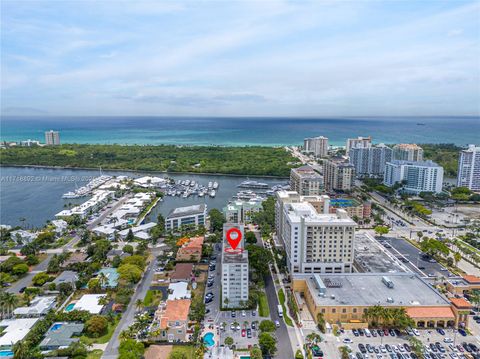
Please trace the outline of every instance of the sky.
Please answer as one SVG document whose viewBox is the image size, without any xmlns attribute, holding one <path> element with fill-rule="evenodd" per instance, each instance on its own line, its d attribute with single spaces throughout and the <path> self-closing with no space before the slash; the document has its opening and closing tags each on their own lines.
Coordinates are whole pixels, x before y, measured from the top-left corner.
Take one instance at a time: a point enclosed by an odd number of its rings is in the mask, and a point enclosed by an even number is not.
<svg viewBox="0 0 480 359">
<path fill-rule="evenodd" d="M 1 0 L 1 92 L 0 109 L 2 115 L 147 115 L 210 116 L 420 116 L 480 115 L 480 1 L 474 1 L 213 1 L 89 1 Z"/>
</svg>

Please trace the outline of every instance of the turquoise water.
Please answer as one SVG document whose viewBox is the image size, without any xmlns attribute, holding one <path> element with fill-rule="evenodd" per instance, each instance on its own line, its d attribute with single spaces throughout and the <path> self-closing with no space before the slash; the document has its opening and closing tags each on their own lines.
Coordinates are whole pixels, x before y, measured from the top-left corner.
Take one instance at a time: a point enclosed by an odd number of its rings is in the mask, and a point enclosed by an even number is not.
<svg viewBox="0 0 480 359">
<path fill-rule="evenodd" d="M 250 356 L 240 356 L 240 359 L 250 359 Z"/>
<path fill-rule="evenodd" d="M 213 339 L 214 335 L 212 332 L 207 332 L 209 333 L 206 333 L 203 340 L 205 345 L 206 344 L 209 348 L 210 347 L 214 346 L 215 342 Z"/>
<path fill-rule="evenodd" d="M 331 205 L 337 207 L 348 207 L 353 205 L 354 201 L 350 199 L 331 199 L 330 202 Z"/>
<path fill-rule="evenodd" d="M 55 331 L 62 327 L 62 324 L 58 323 L 56 324 L 54 324 L 51 329 L 51 331 Z M 66 308 L 66 311 L 70 311 L 73 309 L 67 310 Z M 67 307 L 68 309 L 68 306 Z"/>
<path fill-rule="evenodd" d="M 326 118 L 247 118 L 203 117 L 199 118 L 187 117 L 46 117 L 13 117 L 3 116 L 0 125 L 0 141 L 16 141 L 30 139 L 44 141 L 44 132 L 51 129 L 60 131 L 61 143 L 143 144 L 174 144 L 239 146 L 244 145 L 301 145 L 305 137 L 324 135 L 328 137 L 332 145 L 344 145 L 347 138 L 372 135 L 374 143 L 454 143 L 461 146 L 470 143 L 478 143 L 478 133 L 480 133 L 480 118 L 476 117 L 376 117 Z"/>
<path fill-rule="evenodd" d="M 0 351 L 0 357 L 12 357 L 14 355 L 13 351 Z"/>
<path fill-rule="evenodd" d="M 75 305 L 75 303 L 71 303 L 67 305 L 65 309 L 66 312 L 69 312 L 73 310 Z"/>
</svg>

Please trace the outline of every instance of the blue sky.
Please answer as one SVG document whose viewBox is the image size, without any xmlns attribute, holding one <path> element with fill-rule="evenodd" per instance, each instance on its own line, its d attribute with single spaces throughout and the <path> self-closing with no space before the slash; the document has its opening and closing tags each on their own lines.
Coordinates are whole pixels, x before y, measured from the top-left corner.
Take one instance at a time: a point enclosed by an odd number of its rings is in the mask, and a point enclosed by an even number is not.
<svg viewBox="0 0 480 359">
<path fill-rule="evenodd" d="M 480 115 L 480 2 L 456 1 L 230 1 L 51 1 L 1 0 L 1 114 L 95 115 L 296 116 L 445 115 Z"/>
</svg>

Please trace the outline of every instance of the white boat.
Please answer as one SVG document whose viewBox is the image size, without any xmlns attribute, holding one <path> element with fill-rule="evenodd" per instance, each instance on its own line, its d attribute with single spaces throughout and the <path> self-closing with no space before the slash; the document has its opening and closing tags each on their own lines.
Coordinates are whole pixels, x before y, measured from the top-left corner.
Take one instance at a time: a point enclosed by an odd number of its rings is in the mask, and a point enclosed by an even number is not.
<svg viewBox="0 0 480 359">
<path fill-rule="evenodd" d="M 215 181 L 213 184 L 213 189 L 217 189 L 219 186 L 218 182 Z"/>
<path fill-rule="evenodd" d="M 265 189 L 269 189 L 269 185 L 265 183 L 255 181 L 251 180 L 243 181 L 243 182 L 237 186 L 240 188 L 246 188 Z"/>
<path fill-rule="evenodd" d="M 185 182 L 185 186 L 189 186 L 190 184 L 190 180 L 186 180 Z"/>
<path fill-rule="evenodd" d="M 211 189 L 213 185 L 214 184 L 210 181 L 209 183 L 208 181 L 208 189 Z"/>
<path fill-rule="evenodd" d="M 206 194 L 202 191 L 200 191 L 198 194 L 199 197 L 202 197 Z"/>
<path fill-rule="evenodd" d="M 194 187 L 196 183 L 193 179 L 190 184 L 191 187 Z"/>
<path fill-rule="evenodd" d="M 211 190 L 209 194 L 212 198 L 216 196 L 216 191 L 215 190 Z"/>
<path fill-rule="evenodd" d="M 68 192 L 62 195 L 62 198 L 66 199 L 70 199 L 82 197 L 80 195 L 74 192 L 70 192 L 72 191 Z"/>
</svg>

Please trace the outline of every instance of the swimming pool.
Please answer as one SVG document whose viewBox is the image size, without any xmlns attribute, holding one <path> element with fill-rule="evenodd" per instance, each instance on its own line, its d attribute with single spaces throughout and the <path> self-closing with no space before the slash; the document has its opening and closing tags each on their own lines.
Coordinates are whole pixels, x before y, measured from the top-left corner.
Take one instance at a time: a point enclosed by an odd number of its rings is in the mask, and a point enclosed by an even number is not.
<svg viewBox="0 0 480 359">
<path fill-rule="evenodd" d="M 204 344 L 208 345 L 207 346 L 207 347 L 211 347 L 214 346 L 215 342 L 213 339 L 214 335 L 215 334 L 211 332 L 207 332 L 209 333 L 206 333 L 203 339 Z"/>
<path fill-rule="evenodd" d="M 0 357 L 13 357 L 14 354 L 13 351 L 0 351 Z"/>
<path fill-rule="evenodd" d="M 250 359 L 250 356 L 240 356 L 240 359 Z"/>
<path fill-rule="evenodd" d="M 66 312 L 68 312 L 72 311 L 75 305 L 75 303 L 71 303 L 67 305 L 65 309 Z"/>
<path fill-rule="evenodd" d="M 55 331 L 62 327 L 62 324 L 61 323 L 58 323 L 54 324 L 50 330 L 51 331 Z"/>
</svg>

